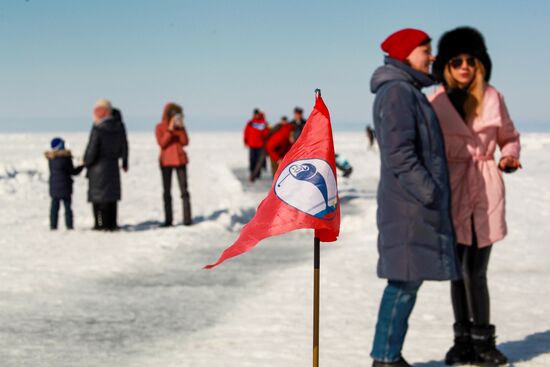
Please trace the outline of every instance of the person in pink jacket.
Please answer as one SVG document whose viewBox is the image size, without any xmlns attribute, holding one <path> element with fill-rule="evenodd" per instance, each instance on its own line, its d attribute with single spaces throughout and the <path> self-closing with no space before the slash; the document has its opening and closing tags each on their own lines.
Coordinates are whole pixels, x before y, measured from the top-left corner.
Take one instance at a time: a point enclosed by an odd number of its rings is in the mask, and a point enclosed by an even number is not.
<svg viewBox="0 0 550 367">
<path fill-rule="evenodd" d="M 512 172 L 521 167 L 519 159 L 520 149 L 519 135 L 509 115 L 502 95 L 489 82 L 492 66 L 483 37 L 477 30 L 467 27 L 461 27 L 445 33 L 439 41 L 437 58 L 433 65 L 433 75 L 443 84 L 430 99 L 439 120 L 444 138 L 451 185 L 451 203 L 453 222 L 457 239 L 457 253 L 462 265 L 463 279 L 451 282 L 451 297 L 455 320 L 453 327 L 455 337 L 454 344 L 446 354 L 445 361 L 448 365 L 470 363 L 481 366 L 499 366 L 507 363 L 507 359 L 495 346 L 495 327 L 490 322 L 490 301 L 487 283 L 487 271 L 492 245 L 505 237 L 507 230 L 505 218 L 505 192 L 502 172 Z M 495 161 L 496 147 L 500 148 L 500 157 Z"/>
</svg>

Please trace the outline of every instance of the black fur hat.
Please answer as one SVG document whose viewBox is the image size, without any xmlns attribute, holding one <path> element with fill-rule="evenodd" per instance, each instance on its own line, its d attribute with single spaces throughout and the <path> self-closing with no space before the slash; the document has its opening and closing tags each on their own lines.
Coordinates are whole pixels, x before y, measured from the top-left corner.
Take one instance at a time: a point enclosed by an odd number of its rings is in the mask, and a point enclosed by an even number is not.
<svg viewBox="0 0 550 367">
<path fill-rule="evenodd" d="M 481 33 L 476 29 L 469 27 L 459 27 L 455 29 L 447 32 L 440 38 L 438 45 L 438 53 L 432 68 L 433 74 L 437 81 L 444 83 L 444 70 L 450 59 L 462 53 L 469 54 L 477 58 L 483 65 L 486 71 L 485 80 L 488 82 L 490 78 L 492 66 L 491 60 L 488 54 L 484 39 Z"/>
</svg>

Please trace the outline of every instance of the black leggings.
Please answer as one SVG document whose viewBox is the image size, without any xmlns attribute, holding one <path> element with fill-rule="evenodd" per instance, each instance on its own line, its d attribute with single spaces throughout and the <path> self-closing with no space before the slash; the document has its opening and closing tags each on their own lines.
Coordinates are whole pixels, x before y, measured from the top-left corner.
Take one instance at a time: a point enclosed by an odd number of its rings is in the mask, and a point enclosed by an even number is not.
<svg viewBox="0 0 550 367">
<path fill-rule="evenodd" d="M 469 246 L 459 244 L 457 248 L 458 257 L 462 267 L 463 279 L 451 282 L 451 297 L 455 320 L 459 324 L 467 324 L 471 322 L 475 325 L 488 325 L 490 322 L 490 299 L 487 282 L 487 271 L 492 245 L 482 248 L 478 247 L 476 235 L 473 232 L 473 244 Z"/>
</svg>

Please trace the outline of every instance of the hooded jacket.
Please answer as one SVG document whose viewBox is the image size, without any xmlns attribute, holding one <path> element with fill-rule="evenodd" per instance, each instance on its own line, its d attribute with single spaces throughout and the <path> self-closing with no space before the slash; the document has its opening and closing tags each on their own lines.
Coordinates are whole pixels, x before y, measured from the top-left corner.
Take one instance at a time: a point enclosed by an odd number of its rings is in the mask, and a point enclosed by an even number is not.
<svg viewBox="0 0 550 367">
<path fill-rule="evenodd" d="M 266 139 L 265 147 L 268 154 L 273 161 L 276 162 L 280 161 L 286 154 L 290 149 L 292 145 L 290 141 L 290 138 L 294 128 L 293 124 L 286 122 L 288 123 L 281 123 L 277 125 L 272 129 L 270 131 Z"/>
<path fill-rule="evenodd" d="M 381 168 L 377 197 L 378 206 L 377 221 L 379 231 L 378 244 L 379 256 L 378 277 L 404 281 L 459 279 L 460 271 L 456 255 L 455 242 L 451 218 L 449 181 L 443 139 L 437 118 L 427 99 L 420 89 L 433 84 L 431 77 L 415 70 L 401 62 L 387 57 L 384 65 L 375 71 L 371 80 L 371 91 L 376 94 L 373 110 L 373 118 L 377 140 L 380 148 Z"/>
<path fill-rule="evenodd" d="M 127 170 L 129 167 L 128 168 L 129 156 L 129 149 L 126 130 L 125 125 L 123 121 L 122 115 L 119 109 L 113 107 L 112 112 L 112 117 L 120 123 L 123 132 L 122 147 L 122 165 L 123 169 Z"/>
<path fill-rule="evenodd" d="M 162 121 L 156 125 L 155 133 L 157 142 L 161 150 L 159 159 L 161 167 L 180 167 L 188 164 L 188 157 L 183 147 L 189 144 L 189 139 L 185 128 L 169 130 L 169 120 L 168 111 L 171 104 L 167 104 L 164 109 Z"/>
<path fill-rule="evenodd" d="M 80 174 L 84 166 L 77 167 L 75 168 L 72 161 L 71 151 L 63 149 L 64 150 L 54 150 L 45 152 L 45 156 L 48 160 L 49 169 L 50 173 L 49 182 L 50 197 L 58 199 L 66 199 L 71 197 L 73 190 L 73 180 L 71 176 Z"/>
<path fill-rule="evenodd" d="M 265 140 L 269 132 L 269 128 L 266 122 L 263 118 L 254 118 L 247 123 L 244 130 L 244 144 L 248 147 L 252 149 L 256 149 L 263 148 L 265 144 Z"/>
<path fill-rule="evenodd" d="M 113 118 L 108 118 L 94 125 L 91 131 L 89 141 L 84 156 L 84 164 L 87 169 L 87 176 L 89 180 L 88 201 L 95 203 L 105 203 L 118 201 L 121 197 L 119 159 L 122 159 L 125 153 L 125 132 L 122 124 L 117 120 Z"/>
</svg>

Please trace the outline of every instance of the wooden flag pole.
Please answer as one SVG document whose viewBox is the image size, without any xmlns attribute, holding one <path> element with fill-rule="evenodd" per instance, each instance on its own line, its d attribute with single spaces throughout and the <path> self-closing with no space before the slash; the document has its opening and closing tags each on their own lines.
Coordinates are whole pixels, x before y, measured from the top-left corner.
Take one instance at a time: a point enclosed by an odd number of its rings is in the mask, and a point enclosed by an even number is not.
<svg viewBox="0 0 550 367">
<path fill-rule="evenodd" d="M 314 239 L 314 301 L 313 308 L 314 306 L 313 315 L 313 367 L 319 367 L 319 330 L 320 308 L 320 240 L 317 236 Z M 315 91 L 316 98 L 321 97 L 321 91 L 318 87 Z"/>
<path fill-rule="evenodd" d="M 320 239 L 316 237 L 314 239 L 314 305 L 313 303 L 314 309 L 313 315 L 314 315 L 313 325 L 314 327 L 313 334 L 313 367 L 319 367 L 319 331 L 320 297 Z"/>
</svg>

